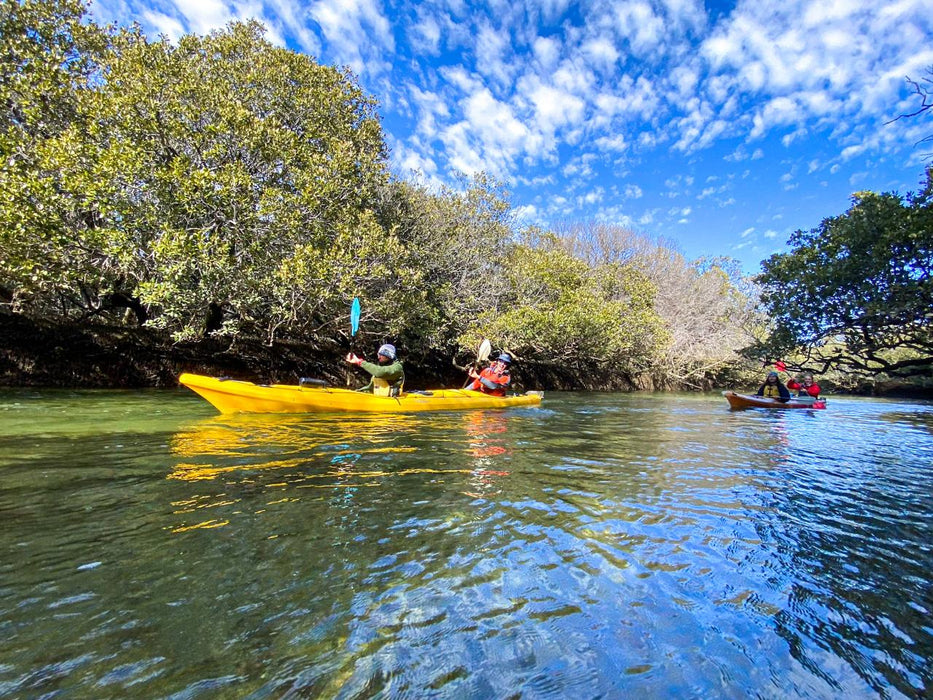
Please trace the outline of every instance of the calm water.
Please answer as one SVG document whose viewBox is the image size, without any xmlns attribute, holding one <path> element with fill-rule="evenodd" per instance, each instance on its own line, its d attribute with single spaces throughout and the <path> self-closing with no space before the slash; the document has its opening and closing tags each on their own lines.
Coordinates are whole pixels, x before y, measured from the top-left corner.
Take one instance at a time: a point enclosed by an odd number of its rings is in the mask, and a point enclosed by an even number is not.
<svg viewBox="0 0 933 700">
<path fill-rule="evenodd" d="M 426 698 L 929 697 L 933 694 L 933 404 L 831 397 L 828 411 L 730 411 L 720 395 L 549 394 L 541 408 L 381 417 L 222 417 L 190 392 L 3 392 L 0 402 L 0 697 L 238 697 Z"/>
</svg>

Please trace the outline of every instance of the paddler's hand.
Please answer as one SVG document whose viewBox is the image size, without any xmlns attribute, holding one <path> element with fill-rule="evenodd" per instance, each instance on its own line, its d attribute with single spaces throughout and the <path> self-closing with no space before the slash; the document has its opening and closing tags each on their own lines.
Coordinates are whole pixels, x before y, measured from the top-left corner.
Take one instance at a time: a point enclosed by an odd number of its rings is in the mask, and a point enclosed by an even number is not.
<svg viewBox="0 0 933 700">
<path fill-rule="evenodd" d="M 468 376 L 472 378 L 473 379 L 478 379 L 480 375 L 479 374 L 472 366 L 468 370 Z"/>
<path fill-rule="evenodd" d="M 363 363 L 363 359 L 351 352 L 345 358 L 348 363 L 353 364 L 359 366 Z"/>
</svg>

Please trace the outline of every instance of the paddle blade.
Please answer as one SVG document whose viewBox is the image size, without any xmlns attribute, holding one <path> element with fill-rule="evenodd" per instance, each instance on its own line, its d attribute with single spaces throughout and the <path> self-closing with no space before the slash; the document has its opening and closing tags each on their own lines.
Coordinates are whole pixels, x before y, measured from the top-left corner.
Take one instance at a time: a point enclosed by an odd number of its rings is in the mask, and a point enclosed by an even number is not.
<svg viewBox="0 0 933 700">
<path fill-rule="evenodd" d="M 481 363 L 487 361 L 492 351 L 491 344 L 489 340 L 484 338 L 479 347 L 477 353 L 477 362 Z"/>
<path fill-rule="evenodd" d="M 784 362 L 780 360 L 776 362 L 775 362 L 774 366 L 778 371 L 785 372 L 786 370 L 786 366 Z"/>
<path fill-rule="evenodd" d="M 350 316 L 351 326 L 351 335 L 355 336 L 359 326 L 361 310 L 359 299 L 355 297 L 351 305 L 351 312 Z"/>
</svg>

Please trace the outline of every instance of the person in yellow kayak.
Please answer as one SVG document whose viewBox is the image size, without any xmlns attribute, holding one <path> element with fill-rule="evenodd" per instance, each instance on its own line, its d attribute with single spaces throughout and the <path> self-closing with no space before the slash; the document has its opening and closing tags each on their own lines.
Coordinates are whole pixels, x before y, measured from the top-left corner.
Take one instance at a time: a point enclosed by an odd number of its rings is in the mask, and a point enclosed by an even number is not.
<svg viewBox="0 0 933 700">
<path fill-rule="evenodd" d="M 512 358 L 508 353 L 502 352 L 487 368 L 478 373 L 475 369 L 471 368 L 467 371 L 472 381 L 464 388 L 474 391 L 478 391 L 495 396 L 505 396 L 511 380 L 510 369 Z"/>
<path fill-rule="evenodd" d="M 371 376 L 370 383 L 356 391 L 362 392 L 370 392 L 378 396 L 398 396 L 402 391 L 404 383 L 404 372 L 402 364 L 396 357 L 396 348 L 390 344 L 382 344 L 377 351 L 377 363 L 369 362 L 351 352 L 345 358 L 348 363 L 356 365 L 368 372 Z"/>
<path fill-rule="evenodd" d="M 785 402 L 791 398 L 789 390 L 781 381 L 777 372 L 771 370 L 767 376 L 765 381 L 759 388 L 755 395 L 769 398 L 773 398 Z"/>
</svg>

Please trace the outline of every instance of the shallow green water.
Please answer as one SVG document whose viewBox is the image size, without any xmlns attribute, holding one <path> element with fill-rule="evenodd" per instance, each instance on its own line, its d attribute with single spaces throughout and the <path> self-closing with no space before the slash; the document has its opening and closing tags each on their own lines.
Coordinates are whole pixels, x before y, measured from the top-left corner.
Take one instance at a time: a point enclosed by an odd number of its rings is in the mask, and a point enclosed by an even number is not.
<svg viewBox="0 0 933 700">
<path fill-rule="evenodd" d="M 554 697 L 917 697 L 933 693 L 933 519 L 933 405 L 832 397 L 827 411 L 730 411 L 720 395 L 549 394 L 540 408 L 395 416 L 217 416 L 209 405 L 188 392 L 37 392 L 0 390 L 0 697 Z"/>
</svg>

